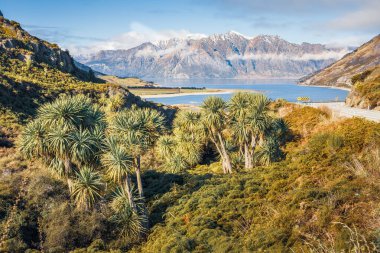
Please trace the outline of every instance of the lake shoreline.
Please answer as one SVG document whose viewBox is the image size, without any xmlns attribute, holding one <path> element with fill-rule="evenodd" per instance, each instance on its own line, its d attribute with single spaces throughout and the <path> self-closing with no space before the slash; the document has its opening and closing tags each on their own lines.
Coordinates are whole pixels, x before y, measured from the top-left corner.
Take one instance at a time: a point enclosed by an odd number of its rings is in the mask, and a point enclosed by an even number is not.
<svg viewBox="0 0 380 253">
<path fill-rule="evenodd" d="M 162 94 L 158 94 L 144 95 L 140 95 L 140 97 L 144 99 L 149 98 L 167 98 L 174 97 L 202 95 L 215 95 L 230 94 L 241 91 L 242 90 L 236 89 L 218 89 L 217 91 L 205 89 L 203 92 L 184 92 L 180 93 Z M 257 92 L 259 91 L 249 90 L 249 92 Z"/>
<path fill-rule="evenodd" d="M 141 94 L 142 98 L 153 102 L 170 105 L 185 104 L 201 104 L 205 97 L 210 96 L 219 96 L 226 100 L 227 100 L 231 97 L 233 93 L 240 92 L 252 92 L 264 94 L 269 98 L 273 100 L 281 98 L 291 102 L 296 102 L 298 97 L 309 97 L 314 102 L 330 102 L 344 101 L 349 91 L 345 89 L 333 87 L 327 87 L 307 86 L 295 84 L 261 84 L 251 85 L 229 84 L 231 83 L 217 85 L 203 84 L 197 84 L 193 84 L 194 88 L 204 87 L 204 89 L 199 91 L 195 90 L 188 92 L 182 90 L 179 92 L 166 92 L 156 93 L 152 92 L 149 94 Z"/>
<path fill-rule="evenodd" d="M 346 87 L 331 86 L 317 85 L 305 85 L 297 84 L 298 86 L 309 87 L 316 87 L 325 88 L 336 89 L 348 91 L 351 91 L 351 89 Z"/>
</svg>

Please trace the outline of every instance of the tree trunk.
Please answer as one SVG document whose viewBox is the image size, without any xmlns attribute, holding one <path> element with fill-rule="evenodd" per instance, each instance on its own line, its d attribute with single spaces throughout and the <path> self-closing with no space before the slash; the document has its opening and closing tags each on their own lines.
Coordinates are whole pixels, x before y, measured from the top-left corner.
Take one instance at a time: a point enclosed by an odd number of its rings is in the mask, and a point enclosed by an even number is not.
<svg viewBox="0 0 380 253">
<path fill-rule="evenodd" d="M 128 200 L 131 207 L 134 211 L 137 211 L 136 208 L 133 198 L 133 196 L 131 190 L 131 182 L 129 176 L 130 175 L 126 175 L 125 182 L 125 188 L 127 192 Z"/>
<path fill-rule="evenodd" d="M 244 146 L 244 151 L 245 165 L 245 169 L 249 169 L 252 168 L 252 159 L 251 152 L 249 152 L 249 147 L 247 143 L 245 143 Z"/>
<path fill-rule="evenodd" d="M 211 138 L 211 140 L 214 144 L 220 156 L 222 165 L 223 173 L 226 174 L 226 168 L 224 158 L 224 156 L 218 144 L 218 143 L 214 137 L 213 135 Z"/>
<path fill-rule="evenodd" d="M 257 138 L 253 133 L 251 137 L 252 138 L 251 141 L 250 146 L 248 148 L 248 156 L 250 160 L 251 165 L 250 169 L 251 168 L 253 167 L 254 155 L 255 150 L 257 142 Z"/>
<path fill-rule="evenodd" d="M 221 158 L 222 162 L 221 160 L 222 165 L 222 169 L 224 174 L 227 174 L 226 165 L 226 163 L 223 157 Z"/>
<path fill-rule="evenodd" d="M 138 188 L 139 196 L 141 198 L 143 198 L 143 189 L 141 175 L 141 167 L 140 156 L 137 156 L 135 160 L 136 165 L 135 168 L 136 175 Z"/>
<path fill-rule="evenodd" d="M 226 150 L 222 137 L 220 133 L 218 133 L 218 136 L 221 148 L 222 155 L 224 159 L 225 173 L 232 173 L 232 167 L 231 163 L 230 158 Z"/>
<path fill-rule="evenodd" d="M 138 155 L 135 160 L 135 169 L 138 187 L 139 197 L 143 199 L 139 200 L 143 202 L 142 209 L 143 215 L 145 216 L 146 220 L 143 221 L 142 224 L 145 229 L 148 230 L 150 225 L 149 222 L 148 212 L 146 206 L 145 202 L 143 198 L 143 189 L 141 175 L 141 157 Z"/>
<path fill-rule="evenodd" d="M 66 156 L 64 159 L 64 166 L 66 175 L 69 175 L 70 171 L 71 173 L 72 168 L 72 164 L 69 158 Z"/>
</svg>

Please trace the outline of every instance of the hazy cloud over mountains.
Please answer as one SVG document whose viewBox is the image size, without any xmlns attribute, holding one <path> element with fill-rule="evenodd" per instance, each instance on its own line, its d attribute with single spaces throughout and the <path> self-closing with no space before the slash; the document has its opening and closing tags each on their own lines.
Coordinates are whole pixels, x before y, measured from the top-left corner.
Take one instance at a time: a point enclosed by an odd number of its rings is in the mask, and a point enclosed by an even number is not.
<svg viewBox="0 0 380 253">
<path fill-rule="evenodd" d="M 344 55 L 349 51 L 343 48 L 330 48 L 320 44 L 313 44 L 307 43 L 297 44 L 289 42 L 277 36 L 270 36 L 264 35 L 251 38 L 232 31 L 224 34 L 217 34 L 199 39 L 174 39 L 152 43 L 144 43 L 129 50 L 111 50 L 103 51 L 87 56 L 76 57 L 78 61 L 89 66 L 94 69 L 103 73 L 124 76 L 135 76 L 143 78 L 257 78 L 287 78 L 294 79 L 309 74 L 330 64 Z"/>
<path fill-rule="evenodd" d="M 130 26 L 130 28 L 128 32 L 121 34 L 106 41 L 103 41 L 86 46 L 78 46 L 74 45 L 68 48 L 74 55 L 85 54 L 96 52 L 102 50 L 108 50 L 127 49 L 135 47 L 143 43 L 148 42 L 156 42 L 166 40 L 173 38 L 183 38 L 183 39 L 191 37 L 194 38 L 199 38 L 204 37 L 207 35 L 199 34 L 193 34 L 189 31 L 184 29 L 182 30 L 155 30 L 142 24 L 137 22 L 133 22 Z"/>
<path fill-rule="evenodd" d="M 145 42 L 153 42 L 175 38 L 200 37 L 217 33 L 224 33 L 230 30 L 235 30 L 250 37 L 265 34 L 278 35 L 290 41 L 297 43 L 307 42 L 341 46 L 358 46 L 379 33 L 380 21 L 380 0 L 265 0 L 190 0 L 176 1 L 166 0 L 146 2 L 142 1 L 114 1 L 92 0 L 90 5 L 86 5 L 86 9 L 80 9 L 80 15 L 71 14 L 79 11 L 78 6 L 72 2 L 59 12 L 52 15 L 48 13 L 38 22 L 39 14 L 46 8 L 51 8 L 57 4 L 53 1 L 38 8 L 29 1 L 19 0 L 24 3 L 18 7 L 16 14 L 26 12 L 35 23 L 23 22 L 27 24 L 34 24 L 25 27 L 32 34 L 56 43 L 65 48 L 69 49 L 72 54 L 76 55 L 93 53 L 102 50 L 128 49 L 139 45 Z M 6 16 L 10 13 L 4 4 L 4 12 Z M 23 12 L 19 8 L 26 8 Z"/>
</svg>

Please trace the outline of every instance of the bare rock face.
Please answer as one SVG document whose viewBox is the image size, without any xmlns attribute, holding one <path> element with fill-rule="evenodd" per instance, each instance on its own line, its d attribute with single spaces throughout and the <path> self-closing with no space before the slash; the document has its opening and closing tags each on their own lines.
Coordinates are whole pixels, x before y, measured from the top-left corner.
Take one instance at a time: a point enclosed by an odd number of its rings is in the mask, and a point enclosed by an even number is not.
<svg viewBox="0 0 380 253">
<path fill-rule="evenodd" d="M 352 52 L 346 55 L 340 60 L 325 68 L 301 79 L 300 78 L 300 83 L 306 85 L 342 86 L 350 87 L 354 84 L 351 82 L 351 78 L 355 75 L 380 65 L 380 35 L 378 35 L 368 42 L 364 44 Z"/>
<path fill-rule="evenodd" d="M 357 92 L 355 91 L 351 91 L 347 97 L 346 100 L 346 104 L 351 107 L 355 107 L 363 109 L 371 109 L 369 103 L 369 101 L 363 97 Z"/>
<path fill-rule="evenodd" d="M 370 102 L 368 98 L 361 96 L 358 92 L 354 91 L 351 91 L 347 97 L 346 100 L 346 105 L 347 105 L 351 107 L 361 108 L 359 109 L 375 110 L 380 111 L 380 101 L 374 105 Z"/>
<path fill-rule="evenodd" d="M 336 84 L 337 84 L 336 86 L 340 85 L 347 86 L 351 87 L 352 85 L 352 79 L 350 77 L 346 76 L 342 76 L 338 78 Z"/>
<path fill-rule="evenodd" d="M 350 92 L 346 99 L 346 103 L 348 106 L 355 107 L 363 109 L 376 110 L 380 110 L 380 65 L 376 67 L 358 74 L 352 77 L 350 81 L 354 82 L 353 87 Z"/>
<path fill-rule="evenodd" d="M 324 45 L 307 43 L 295 44 L 286 41 L 277 36 L 258 36 L 254 38 L 248 38 L 234 32 L 223 34 L 218 34 L 198 39 L 174 39 L 152 43 L 145 43 L 137 47 L 126 50 L 112 50 L 102 51 L 89 56 L 78 56 L 77 60 L 98 71 L 109 74 L 123 76 L 133 76 L 147 78 L 286 78 L 293 79 L 309 74 L 330 64 L 345 54 L 347 50 L 341 48 L 337 49 L 328 48 Z"/>
</svg>

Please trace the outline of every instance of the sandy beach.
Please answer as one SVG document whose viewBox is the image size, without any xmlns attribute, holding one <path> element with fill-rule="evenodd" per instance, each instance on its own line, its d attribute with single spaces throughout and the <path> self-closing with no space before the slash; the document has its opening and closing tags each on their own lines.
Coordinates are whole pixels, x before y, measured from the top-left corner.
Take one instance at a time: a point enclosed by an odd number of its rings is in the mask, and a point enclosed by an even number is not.
<svg viewBox="0 0 380 253">
<path fill-rule="evenodd" d="M 236 92 L 240 91 L 239 90 L 221 89 L 217 91 L 207 91 L 207 89 L 203 92 L 191 92 L 187 93 L 185 92 L 181 93 L 167 94 L 146 95 L 142 95 L 139 97 L 144 98 L 159 98 L 176 97 L 183 96 L 202 95 L 213 95 L 230 94 Z"/>
</svg>

